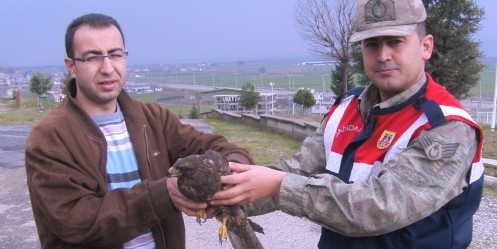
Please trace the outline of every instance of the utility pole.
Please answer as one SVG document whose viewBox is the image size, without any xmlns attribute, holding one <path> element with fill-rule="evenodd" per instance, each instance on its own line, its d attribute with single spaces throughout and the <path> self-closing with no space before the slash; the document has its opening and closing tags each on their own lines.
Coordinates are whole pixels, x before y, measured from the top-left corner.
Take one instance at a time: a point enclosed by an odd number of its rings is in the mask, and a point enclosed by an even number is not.
<svg viewBox="0 0 497 249">
<path fill-rule="evenodd" d="M 273 88 L 274 84 L 275 83 L 271 82 L 269 84 L 271 88 L 271 113 L 273 114 L 270 114 L 274 116 L 274 93 Z"/>
<path fill-rule="evenodd" d="M 495 130 L 496 117 L 497 103 L 497 63 L 496 66 L 495 81 L 494 96 L 493 101 L 492 116 L 491 131 L 494 132 Z"/>
</svg>

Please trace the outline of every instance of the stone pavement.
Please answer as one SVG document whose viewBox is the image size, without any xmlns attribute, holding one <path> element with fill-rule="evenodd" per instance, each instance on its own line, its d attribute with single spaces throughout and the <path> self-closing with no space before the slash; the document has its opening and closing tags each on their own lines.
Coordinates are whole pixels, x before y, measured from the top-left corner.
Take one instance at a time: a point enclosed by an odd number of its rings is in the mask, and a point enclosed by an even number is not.
<svg viewBox="0 0 497 249">
<path fill-rule="evenodd" d="M 26 177 L 24 167 L 24 145 L 31 126 L 19 125 L 12 126 L 8 125 L 0 125 L 0 228 L 0 248 L 24 248 L 28 249 L 39 248 L 39 244 L 34 221 L 32 217 L 31 205 L 29 201 L 29 196 L 26 184 Z"/>
</svg>

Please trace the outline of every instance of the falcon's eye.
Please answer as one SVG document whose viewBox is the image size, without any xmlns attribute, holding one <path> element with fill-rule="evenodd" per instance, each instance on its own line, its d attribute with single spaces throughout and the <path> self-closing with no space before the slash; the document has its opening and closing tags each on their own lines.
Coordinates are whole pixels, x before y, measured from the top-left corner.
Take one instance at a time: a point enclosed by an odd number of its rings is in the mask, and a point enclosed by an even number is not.
<svg viewBox="0 0 497 249">
<path fill-rule="evenodd" d="M 183 171 L 183 173 L 189 172 L 193 170 L 195 168 L 187 167 L 183 167 L 182 166 L 181 171 Z"/>
</svg>

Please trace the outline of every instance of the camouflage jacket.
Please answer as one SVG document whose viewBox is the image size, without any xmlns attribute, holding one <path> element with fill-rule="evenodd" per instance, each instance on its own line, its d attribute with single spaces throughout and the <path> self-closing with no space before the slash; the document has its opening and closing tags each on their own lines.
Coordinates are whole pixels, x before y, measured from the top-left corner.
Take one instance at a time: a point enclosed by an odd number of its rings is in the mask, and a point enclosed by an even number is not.
<svg viewBox="0 0 497 249">
<path fill-rule="evenodd" d="M 393 158 L 385 162 L 376 175 L 371 175 L 367 180 L 357 180 L 347 184 L 348 179 L 342 180 L 335 174 L 325 169 L 327 164 L 324 133 L 326 126 L 324 121 L 312 136 L 305 139 L 299 151 L 288 160 L 281 160 L 270 166 L 287 172 L 281 185 L 279 198 L 265 200 L 245 207 L 250 215 L 265 213 L 278 209 L 295 216 L 307 218 L 333 232 L 344 236 L 355 237 L 377 236 L 393 232 L 429 217 L 460 195 L 470 184 L 469 175 L 473 174 L 473 179 L 481 179 L 483 165 L 472 162 L 481 155 L 481 130 L 471 121 L 454 120 L 446 122 L 430 129 L 425 129 Z M 382 108 L 388 108 L 405 102 L 422 89 L 426 84 L 425 77 L 413 87 L 389 100 L 379 104 L 372 100 L 378 99 L 377 89 L 371 85 L 360 95 L 359 112 L 364 120 L 368 120 L 369 110 L 375 106 Z M 426 150 L 432 143 L 449 144 L 457 144 L 457 149 L 449 158 L 443 157 L 434 159 L 427 156 Z M 475 194 L 477 208 L 480 196 Z M 430 76 L 428 74 L 429 83 L 435 84 Z"/>
</svg>

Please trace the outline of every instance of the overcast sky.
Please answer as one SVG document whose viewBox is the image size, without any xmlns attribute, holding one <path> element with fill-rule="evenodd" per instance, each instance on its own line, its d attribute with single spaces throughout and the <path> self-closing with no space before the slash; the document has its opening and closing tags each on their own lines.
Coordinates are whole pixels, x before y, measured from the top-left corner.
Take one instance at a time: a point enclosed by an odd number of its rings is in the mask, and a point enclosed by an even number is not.
<svg viewBox="0 0 497 249">
<path fill-rule="evenodd" d="M 62 65 L 65 56 L 64 41 L 65 29 L 72 19 L 86 13 L 95 12 L 107 14 L 117 19 L 125 34 L 127 49 L 130 53 L 129 62 L 135 63 L 230 60 L 247 59 L 256 59 L 316 57 L 308 52 L 306 43 L 300 38 L 295 25 L 294 11 L 296 0 L 144 0 L 138 1 L 106 0 L 3 0 L 0 3 L 0 67 Z M 482 29 L 474 38 L 481 42 L 486 56 L 497 57 L 497 35 L 495 29 L 497 22 L 497 0 L 476 0 L 477 4 L 485 8 L 487 17 L 482 23 Z"/>
</svg>

